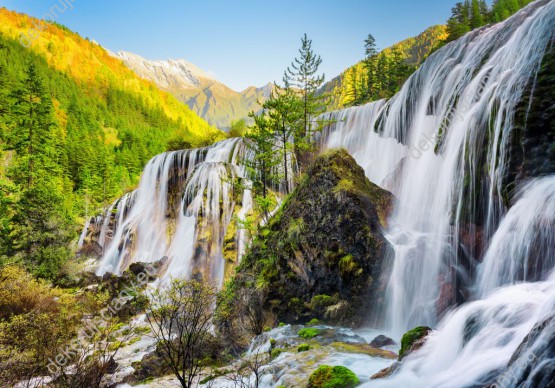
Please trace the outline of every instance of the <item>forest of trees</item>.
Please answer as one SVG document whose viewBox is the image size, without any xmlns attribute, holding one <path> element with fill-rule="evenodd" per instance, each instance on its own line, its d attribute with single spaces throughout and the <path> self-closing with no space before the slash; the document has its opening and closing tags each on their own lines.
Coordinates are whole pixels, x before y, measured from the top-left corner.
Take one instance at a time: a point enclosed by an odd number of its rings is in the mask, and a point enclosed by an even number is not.
<svg viewBox="0 0 555 388">
<path fill-rule="evenodd" d="M 360 105 L 366 102 L 391 97 L 398 91 L 404 82 L 416 69 L 416 65 L 409 65 L 398 47 L 394 47 L 388 52 L 378 53 L 374 37 L 370 33 L 365 41 L 365 57 L 362 68 L 355 66 L 347 73 L 347 92 L 346 105 Z"/>
<path fill-rule="evenodd" d="M 411 75 L 438 44 L 446 38 L 446 26 L 438 25 L 429 28 L 418 36 L 406 39 L 392 46 L 379 51 L 371 34 L 364 42 L 365 59 L 348 69 L 342 74 L 324 85 L 322 91 L 329 94 L 328 110 L 333 110 L 355 105 L 359 105 L 379 99 L 392 97 L 400 88 L 407 78 Z"/>
<path fill-rule="evenodd" d="M 448 31 L 448 37 L 445 42 L 449 42 L 458 39 L 471 30 L 481 27 L 490 23 L 495 23 L 500 22 L 506 19 L 528 4 L 533 0 L 496 0 L 490 9 L 484 0 L 467 0 L 456 4 L 452 9 L 452 14 L 447 23 Z"/>
<path fill-rule="evenodd" d="M 144 166 L 151 157 L 174 147 L 198 146 L 208 144 L 216 140 L 212 135 L 202 138 L 192 133 L 192 126 L 197 122 L 171 119 L 164 111 L 149 104 L 125 90 L 110 86 L 104 90 L 78 83 L 67 75 L 53 69 L 42 56 L 35 54 L 17 42 L 0 34 L 0 263 L 21 262 L 41 277 L 53 278 L 71 255 L 70 242 L 75 240 L 84 217 L 93 215 L 100 208 L 137 184 Z M 207 128 L 211 127 L 197 118 Z"/>
<path fill-rule="evenodd" d="M 417 37 L 401 42 L 381 51 L 377 49 L 374 37 L 370 34 L 364 42 L 365 59 L 358 64 L 346 70 L 339 80 L 335 81 L 331 109 L 358 105 L 384 98 L 391 98 L 411 75 L 416 71 L 425 58 L 433 52 L 447 43 L 456 40 L 472 30 L 489 24 L 503 21 L 533 0 L 496 0 L 490 8 L 484 0 L 466 0 L 456 4 L 452 9 L 452 14 L 447 22 L 446 31 L 444 26 L 434 26 Z"/>
</svg>

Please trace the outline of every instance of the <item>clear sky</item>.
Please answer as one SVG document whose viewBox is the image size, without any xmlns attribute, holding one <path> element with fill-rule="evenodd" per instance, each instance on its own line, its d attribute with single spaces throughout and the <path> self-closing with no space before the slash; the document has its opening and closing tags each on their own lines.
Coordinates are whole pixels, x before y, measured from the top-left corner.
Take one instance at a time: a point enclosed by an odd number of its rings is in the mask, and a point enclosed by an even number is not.
<svg viewBox="0 0 555 388">
<path fill-rule="evenodd" d="M 322 69 L 329 80 L 363 57 L 363 41 L 369 32 L 375 36 L 379 48 L 384 48 L 405 38 L 416 35 L 431 25 L 445 23 L 456 0 L 287 0 L 280 1 L 228 0 L 73 0 L 73 9 L 58 15 L 56 21 L 114 51 L 122 50 L 134 52 L 149 59 L 183 58 L 211 73 L 219 80 L 236 90 L 242 90 L 250 85 L 261 86 L 270 81 L 281 79 L 284 70 L 296 55 L 301 36 L 306 32 L 313 41 L 313 49 L 323 57 Z M 59 2 L 72 0 L 0 0 L 2 6 L 40 18 Z"/>
</svg>

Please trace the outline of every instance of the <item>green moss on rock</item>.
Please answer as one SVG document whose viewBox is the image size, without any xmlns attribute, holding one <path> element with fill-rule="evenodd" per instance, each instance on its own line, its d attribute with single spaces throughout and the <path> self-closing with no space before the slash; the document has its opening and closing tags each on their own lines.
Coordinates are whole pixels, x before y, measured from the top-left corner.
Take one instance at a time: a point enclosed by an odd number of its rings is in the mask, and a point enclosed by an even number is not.
<svg viewBox="0 0 555 388">
<path fill-rule="evenodd" d="M 306 344 L 302 344 L 298 346 L 297 350 L 300 354 L 300 352 L 304 352 L 309 350 L 311 349 L 310 345 Z"/>
<path fill-rule="evenodd" d="M 422 340 L 433 330 L 429 327 L 423 326 L 419 326 L 409 331 L 403 335 L 401 342 L 401 349 L 399 353 L 399 361 L 404 357 L 409 354 L 411 350 L 415 350 L 414 348 L 417 343 L 423 344 Z"/>
<path fill-rule="evenodd" d="M 332 366 L 322 365 L 311 374 L 307 388 L 352 388 L 357 386 L 360 382 L 357 376 L 352 371 L 345 367 L 341 366 Z"/>
<path fill-rule="evenodd" d="M 311 339 L 321 334 L 321 332 L 319 329 L 313 328 L 303 328 L 296 334 L 300 335 L 298 336 L 305 339 Z"/>
</svg>

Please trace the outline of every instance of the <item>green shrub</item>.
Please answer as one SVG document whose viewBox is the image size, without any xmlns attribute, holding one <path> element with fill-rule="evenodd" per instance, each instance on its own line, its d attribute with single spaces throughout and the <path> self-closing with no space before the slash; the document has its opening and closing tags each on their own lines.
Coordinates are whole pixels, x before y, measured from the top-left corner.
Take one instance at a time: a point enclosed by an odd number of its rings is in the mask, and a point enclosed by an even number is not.
<svg viewBox="0 0 555 388">
<path fill-rule="evenodd" d="M 321 332 L 319 329 L 313 328 L 302 328 L 297 334 L 302 338 L 307 339 L 311 339 L 321 334 Z"/>
<path fill-rule="evenodd" d="M 345 367 L 341 366 L 332 366 L 322 365 L 311 374 L 307 388 L 352 388 L 357 386 L 360 382 L 357 376 L 352 371 Z"/>
</svg>

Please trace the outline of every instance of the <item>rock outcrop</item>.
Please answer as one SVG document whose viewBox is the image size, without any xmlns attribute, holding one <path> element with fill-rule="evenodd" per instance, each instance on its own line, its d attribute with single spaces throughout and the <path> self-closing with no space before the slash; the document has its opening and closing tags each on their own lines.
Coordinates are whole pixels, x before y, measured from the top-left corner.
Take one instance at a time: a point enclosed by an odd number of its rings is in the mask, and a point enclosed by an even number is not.
<svg viewBox="0 0 555 388">
<path fill-rule="evenodd" d="M 381 233 L 393 199 L 390 193 L 373 184 L 366 178 L 363 170 L 345 150 L 331 150 L 320 156 L 302 179 L 298 187 L 285 202 L 279 211 L 259 233 L 237 271 L 233 286 L 235 290 L 264 289 L 263 309 L 270 311 L 277 320 L 289 323 L 304 323 L 314 318 L 330 323 L 355 326 L 364 323 L 372 308 L 382 303 L 384 257 L 389 245 Z"/>
</svg>

